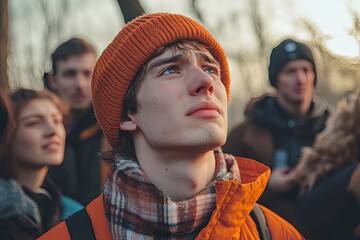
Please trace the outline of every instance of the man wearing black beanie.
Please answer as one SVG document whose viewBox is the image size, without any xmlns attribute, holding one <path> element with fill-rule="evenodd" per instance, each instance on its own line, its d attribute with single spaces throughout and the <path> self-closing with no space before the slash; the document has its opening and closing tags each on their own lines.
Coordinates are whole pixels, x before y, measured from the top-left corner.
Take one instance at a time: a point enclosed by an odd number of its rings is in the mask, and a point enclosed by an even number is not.
<svg viewBox="0 0 360 240">
<path fill-rule="evenodd" d="M 304 44 L 291 39 L 287 39 L 283 41 L 271 51 L 270 62 L 268 70 L 269 70 L 269 81 L 272 86 L 276 87 L 277 75 L 284 65 L 291 61 L 301 59 L 306 60 L 311 63 L 313 70 L 314 75 L 315 73 L 314 86 L 316 83 L 316 67 L 312 52 L 309 47 Z"/>
<path fill-rule="evenodd" d="M 259 202 L 271 209 L 295 225 L 298 229 L 303 230 L 295 209 L 295 200 L 298 190 L 293 169 L 298 163 L 302 147 L 312 145 L 316 134 L 324 129 L 326 120 L 329 115 L 328 105 L 312 97 L 317 78 L 315 62 L 310 48 L 304 44 L 290 39 L 286 39 L 272 49 L 268 71 L 270 84 L 276 88 L 276 95 L 267 94 L 251 100 L 245 112 L 246 117 L 244 122 L 235 127 L 230 133 L 223 150 L 237 156 L 249 157 L 257 160 L 272 168 L 272 173 L 265 192 Z"/>
</svg>

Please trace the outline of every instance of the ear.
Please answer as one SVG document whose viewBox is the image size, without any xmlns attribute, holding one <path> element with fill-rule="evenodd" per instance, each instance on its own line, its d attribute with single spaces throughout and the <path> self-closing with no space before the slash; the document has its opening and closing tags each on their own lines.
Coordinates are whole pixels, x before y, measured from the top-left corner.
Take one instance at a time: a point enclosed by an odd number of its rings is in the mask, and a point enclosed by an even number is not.
<svg viewBox="0 0 360 240">
<path fill-rule="evenodd" d="M 126 121 L 122 122 L 120 122 L 120 127 L 119 125 L 120 130 L 125 131 L 135 131 L 137 127 L 137 125 L 134 120 L 133 116 L 128 115 L 126 119 Z"/>
</svg>

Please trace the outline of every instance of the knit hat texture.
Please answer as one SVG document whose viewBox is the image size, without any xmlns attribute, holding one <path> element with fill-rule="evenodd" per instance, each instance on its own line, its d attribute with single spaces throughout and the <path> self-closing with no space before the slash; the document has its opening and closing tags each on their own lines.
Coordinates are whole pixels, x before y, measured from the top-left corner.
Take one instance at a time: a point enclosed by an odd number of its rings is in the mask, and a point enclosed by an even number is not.
<svg viewBox="0 0 360 240">
<path fill-rule="evenodd" d="M 230 78 L 227 60 L 224 52 L 220 45 L 206 29 L 198 23 L 191 19 L 182 15 L 165 13 L 160 13 L 156 14 L 147 14 L 137 18 L 126 25 L 124 27 L 104 51 L 98 60 L 95 67 L 92 79 L 92 95 L 94 108 L 97 119 L 104 133 L 112 147 L 116 148 L 119 141 L 119 129 L 124 99 L 131 82 L 139 69 L 152 55 L 157 50 L 163 46 L 171 44 L 181 40 L 192 40 L 204 45 L 219 63 L 221 71 L 221 79 L 226 89 L 228 100 L 230 91 Z"/>
<path fill-rule="evenodd" d="M 269 74 L 269 80 L 272 86 L 276 87 L 277 75 L 284 65 L 290 61 L 301 59 L 304 59 L 312 63 L 314 69 L 315 75 L 315 79 L 314 84 L 316 84 L 316 68 L 315 63 L 312 52 L 309 47 L 304 44 L 291 39 L 286 39 L 273 49 L 270 56 L 270 62 L 268 70 Z"/>
</svg>

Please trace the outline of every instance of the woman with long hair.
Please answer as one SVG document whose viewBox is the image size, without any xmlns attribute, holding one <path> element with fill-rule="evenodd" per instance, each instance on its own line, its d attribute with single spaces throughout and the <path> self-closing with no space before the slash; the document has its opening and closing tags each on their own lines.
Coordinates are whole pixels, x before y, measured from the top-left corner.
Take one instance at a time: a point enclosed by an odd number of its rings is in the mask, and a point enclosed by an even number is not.
<svg viewBox="0 0 360 240">
<path fill-rule="evenodd" d="M 12 176 L 1 176 L 0 195 L 0 236 L 5 236 L 5 239 L 34 239 L 58 223 L 67 216 L 82 208 L 82 206 L 73 200 L 63 196 L 56 186 L 47 175 L 49 167 L 58 165 L 62 163 L 64 154 L 65 138 L 66 137 L 63 121 L 65 110 L 59 98 L 51 92 L 44 90 L 40 91 L 21 89 L 10 95 L 12 105 L 13 123 L 13 128 L 8 128 L 10 142 L 4 150 L 6 157 L 1 160 L 7 163 L 13 170 Z"/>
</svg>

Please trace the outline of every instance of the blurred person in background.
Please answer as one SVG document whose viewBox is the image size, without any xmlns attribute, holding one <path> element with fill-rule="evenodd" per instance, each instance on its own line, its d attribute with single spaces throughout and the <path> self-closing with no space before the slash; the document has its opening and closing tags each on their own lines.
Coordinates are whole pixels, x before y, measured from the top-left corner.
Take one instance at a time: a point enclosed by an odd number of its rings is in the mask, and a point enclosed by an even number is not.
<svg viewBox="0 0 360 240">
<path fill-rule="evenodd" d="M 65 141 L 65 132 L 63 121 L 64 108 L 59 98 L 54 94 L 46 90 L 40 91 L 21 89 L 11 94 L 12 111 L 14 118 L 14 128 L 8 127 L 6 130 L 10 136 L 9 143 L 4 151 L 5 155 L 1 156 L 0 197 L 0 233 L 1 239 L 34 239 L 73 213 L 83 208 L 80 204 L 69 198 L 62 195 L 60 191 L 47 175 L 49 167 L 61 164 L 63 160 Z M 7 170 L 3 168 L 9 166 Z"/>
<path fill-rule="evenodd" d="M 272 171 L 267 187 L 259 202 L 263 204 L 293 224 L 302 232 L 302 225 L 297 214 L 295 203 L 299 188 L 293 169 L 298 164 L 302 147 L 313 145 L 316 134 L 324 129 L 326 120 L 330 113 L 327 104 L 314 97 L 314 90 L 317 80 L 316 67 L 312 52 L 309 47 L 302 43 L 291 39 L 285 39 L 272 50 L 268 70 L 270 84 L 277 90 L 274 96 L 268 94 L 251 100 L 247 107 L 245 120 L 231 131 L 223 150 L 236 156 L 252 158 L 270 167 Z"/>
<path fill-rule="evenodd" d="M 304 147 L 302 156 L 295 170 L 297 181 L 301 187 L 301 193 L 297 200 L 297 204 L 300 216 L 307 230 L 308 239 L 330 240 L 343 239 L 360 239 L 359 225 L 360 223 L 360 167 L 359 163 L 360 159 L 360 92 L 351 94 L 339 102 L 336 110 L 332 116 L 328 118 L 325 129 L 317 135 L 314 145 L 310 147 Z"/>
<path fill-rule="evenodd" d="M 72 38 L 58 46 L 51 56 L 52 60 L 52 71 L 44 75 L 45 85 L 58 94 L 61 99 L 70 106 L 70 113 L 65 125 L 67 134 L 65 155 L 63 164 L 57 167 L 51 168 L 49 174 L 62 191 L 65 194 L 75 199 L 85 205 L 99 195 L 101 191 L 103 182 L 108 172 L 108 167 L 100 161 L 99 153 L 101 146 L 105 141 L 101 130 L 97 122 L 95 117 L 91 99 L 91 79 L 97 58 L 97 54 L 94 47 L 85 40 L 77 38 Z"/>
</svg>

